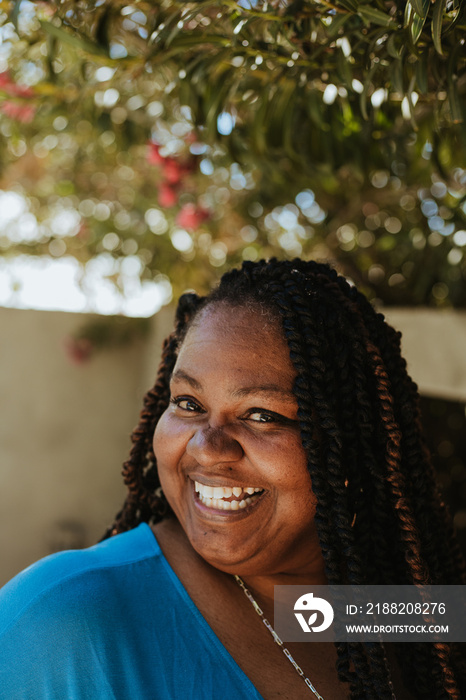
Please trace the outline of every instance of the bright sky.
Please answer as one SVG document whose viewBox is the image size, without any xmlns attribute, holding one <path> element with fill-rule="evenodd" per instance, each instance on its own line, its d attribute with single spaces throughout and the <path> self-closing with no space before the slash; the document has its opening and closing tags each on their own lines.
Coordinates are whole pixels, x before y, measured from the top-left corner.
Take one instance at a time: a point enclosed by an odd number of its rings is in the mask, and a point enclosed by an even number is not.
<svg viewBox="0 0 466 700">
<path fill-rule="evenodd" d="M 150 317 L 171 299 L 171 286 L 167 278 L 161 277 L 156 281 L 140 281 L 141 260 L 136 256 L 128 256 L 117 261 L 108 253 L 103 253 L 84 266 L 71 256 L 54 257 L 50 256 L 34 256 L 0 257 L 0 306 L 19 308 L 55 310 L 74 312 L 93 312 L 103 314 L 120 314 L 136 317 Z M 58 206 L 49 221 L 40 225 L 29 209 L 26 199 L 16 192 L 0 192 L 0 250 L 7 247 L 11 241 L 22 242 L 38 240 L 45 234 L 44 228 L 50 228 L 55 234 L 72 235 L 79 230 L 80 216 L 76 210 Z M 119 273 L 122 284 L 121 293 L 107 277 Z"/>
</svg>

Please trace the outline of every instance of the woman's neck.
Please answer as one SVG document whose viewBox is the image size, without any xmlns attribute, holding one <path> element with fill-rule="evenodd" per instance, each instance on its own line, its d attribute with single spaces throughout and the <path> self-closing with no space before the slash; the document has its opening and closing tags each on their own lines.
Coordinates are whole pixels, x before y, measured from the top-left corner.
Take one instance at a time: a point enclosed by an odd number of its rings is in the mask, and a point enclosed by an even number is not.
<svg viewBox="0 0 466 700">
<path fill-rule="evenodd" d="M 284 585 L 288 586 L 295 585 L 327 585 L 328 582 L 325 574 L 323 558 L 319 551 L 320 557 L 316 556 L 314 561 L 310 563 L 308 569 L 304 571 L 299 571 L 279 572 L 269 575 L 248 575 L 241 577 L 246 587 L 264 610 L 264 612 L 269 611 L 269 613 L 273 612 L 274 604 L 274 587 L 278 585 Z"/>
</svg>

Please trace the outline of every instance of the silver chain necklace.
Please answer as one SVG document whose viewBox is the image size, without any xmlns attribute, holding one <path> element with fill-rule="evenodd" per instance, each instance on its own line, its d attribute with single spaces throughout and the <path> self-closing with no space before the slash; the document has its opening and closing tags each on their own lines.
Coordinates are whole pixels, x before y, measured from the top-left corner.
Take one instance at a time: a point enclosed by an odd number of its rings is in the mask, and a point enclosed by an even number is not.
<svg viewBox="0 0 466 700">
<path fill-rule="evenodd" d="M 284 647 L 283 642 L 273 628 L 269 622 L 264 616 L 263 612 L 251 593 L 246 587 L 242 579 L 237 575 L 233 575 L 236 581 L 252 605 L 257 614 L 261 617 L 262 621 L 274 640 L 301 677 L 308 688 L 318 700 L 324 700 L 312 683 L 309 678 L 305 676 L 303 671 L 293 658 L 290 652 Z"/>
</svg>

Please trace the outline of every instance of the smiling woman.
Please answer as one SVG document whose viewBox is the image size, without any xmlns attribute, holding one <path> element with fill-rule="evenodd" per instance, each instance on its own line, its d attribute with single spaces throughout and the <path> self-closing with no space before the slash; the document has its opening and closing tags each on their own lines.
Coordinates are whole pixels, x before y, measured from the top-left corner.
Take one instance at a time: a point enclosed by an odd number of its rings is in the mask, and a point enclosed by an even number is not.
<svg viewBox="0 0 466 700">
<path fill-rule="evenodd" d="M 315 503 L 297 418 L 298 406 L 293 390 L 296 372 L 291 362 L 284 337 L 276 322 L 252 309 L 237 308 L 233 310 L 229 304 L 218 302 L 203 309 L 190 327 L 179 352 L 170 384 L 170 404 L 160 419 L 155 430 L 153 445 L 162 489 L 191 545 L 208 563 L 228 573 L 265 575 L 302 569 L 304 575 L 313 544 L 320 555 L 322 579 L 324 567 L 314 524 Z"/>
<path fill-rule="evenodd" d="M 436 486 L 420 427 L 417 392 L 400 355 L 400 337 L 353 287 L 328 266 L 314 262 L 273 260 L 247 264 L 224 275 L 218 288 L 205 298 L 186 293 L 179 302 L 174 333 L 166 340 L 155 386 L 147 393 L 130 455 L 123 472 L 129 495 L 102 542 L 88 550 L 52 555 L 14 579 L 0 597 L 0 698 L 77 699 L 225 700 L 323 698 L 327 700 L 456 699 L 466 696 L 465 675 L 456 647 L 441 643 L 382 644 L 366 643 L 290 643 L 285 650 L 273 628 L 274 586 L 282 584 L 459 584 L 465 582 L 464 567 Z"/>
</svg>

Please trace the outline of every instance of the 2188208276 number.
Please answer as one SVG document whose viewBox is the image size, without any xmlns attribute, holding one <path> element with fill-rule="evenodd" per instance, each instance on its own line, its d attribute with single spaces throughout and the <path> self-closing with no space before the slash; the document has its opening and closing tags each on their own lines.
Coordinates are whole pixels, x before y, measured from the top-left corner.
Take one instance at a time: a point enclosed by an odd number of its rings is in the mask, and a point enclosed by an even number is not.
<svg viewBox="0 0 466 700">
<path fill-rule="evenodd" d="M 446 611 L 445 603 L 429 602 L 390 602 L 376 603 L 368 602 L 366 605 L 366 614 L 371 615 L 375 614 L 390 615 L 398 614 L 403 615 L 425 615 L 438 613 L 443 615 Z"/>
</svg>

